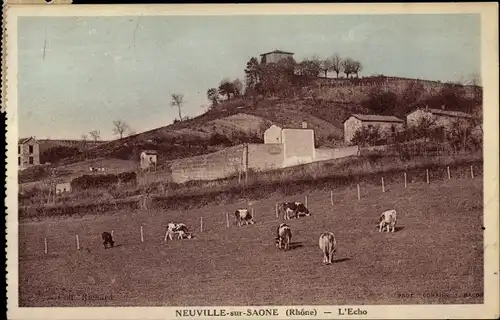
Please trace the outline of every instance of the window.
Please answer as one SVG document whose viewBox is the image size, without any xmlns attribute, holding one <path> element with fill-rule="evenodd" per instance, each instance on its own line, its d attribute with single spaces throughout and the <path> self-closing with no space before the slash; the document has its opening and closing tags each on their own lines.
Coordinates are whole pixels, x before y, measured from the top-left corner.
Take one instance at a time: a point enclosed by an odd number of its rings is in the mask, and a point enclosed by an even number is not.
<svg viewBox="0 0 500 320">
<path fill-rule="evenodd" d="M 21 159 L 22 158 L 18 157 L 18 164 L 20 167 L 21 163 Z"/>
<path fill-rule="evenodd" d="M 21 154 L 21 147 L 22 146 L 18 145 L 18 154 Z"/>
<path fill-rule="evenodd" d="M 33 152 L 33 147 L 31 144 L 29 147 L 29 153 L 32 154 Z"/>
<path fill-rule="evenodd" d="M 33 157 L 29 157 L 29 164 L 33 164 Z"/>
<path fill-rule="evenodd" d="M 392 124 L 391 129 L 392 133 L 395 133 L 396 131 L 394 124 L 393 126 Z"/>
</svg>

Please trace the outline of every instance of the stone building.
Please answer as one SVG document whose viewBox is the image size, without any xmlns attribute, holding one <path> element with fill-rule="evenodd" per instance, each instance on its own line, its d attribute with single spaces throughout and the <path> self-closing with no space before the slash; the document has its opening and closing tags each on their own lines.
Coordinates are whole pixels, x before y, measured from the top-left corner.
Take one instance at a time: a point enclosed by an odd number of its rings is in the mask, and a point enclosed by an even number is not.
<svg viewBox="0 0 500 320">
<path fill-rule="evenodd" d="M 463 127 L 470 126 L 474 127 L 477 119 L 473 116 L 464 112 L 441 109 L 434 109 L 426 107 L 418 108 L 411 112 L 407 114 L 406 118 L 408 127 L 417 126 L 423 119 L 427 119 L 431 123 L 434 128 L 443 128 L 445 132 L 449 132 L 455 123 L 457 122 Z"/>
<path fill-rule="evenodd" d="M 394 116 L 373 115 L 357 114 L 351 114 L 344 122 L 344 141 L 347 143 L 351 143 L 352 139 L 353 139 L 356 132 L 364 127 L 369 129 L 372 128 L 377 128 L 382 138 L 383 137 L 387 137 L 392 135 L 400 131 L 404 130 L 405 125 L 404 120 L 398 118 Z"/>
<path fill-rule="evenodd" d="M 28 138 L 18 139 L 18 162 L 19 170 L 23 170 L 30 167 L 35 166 L 40 164 L 40 158 L 39 143 L 33 136 Z"/>
<path fill-rule="evenodd" d="M 290 58 L 294 59 L 293 58 L 294 53 L 284 51 L 280 50 L 275 50 L 273 51 L 261 54 L 261 63 L 265 64 L 272 63 L 276 63 L 283 59 Z"/>
</svg>

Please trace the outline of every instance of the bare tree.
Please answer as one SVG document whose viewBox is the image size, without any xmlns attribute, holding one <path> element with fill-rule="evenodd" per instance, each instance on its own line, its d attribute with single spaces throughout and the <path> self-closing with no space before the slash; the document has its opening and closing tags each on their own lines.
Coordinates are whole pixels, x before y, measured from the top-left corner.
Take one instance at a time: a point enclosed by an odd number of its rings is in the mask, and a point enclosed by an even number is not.
<svg viewBox="0 0 500 320">
<path fill-rule="evenodd" d="M 338 79 L 340 73 L 342 69 L 342 60 L 339 54 L 335 53 L 330 59 L 331 63 L 331 70 L 335 71 Z"/>
<path fill-rule="evenodd" d="M 89 132 L 90 137 L 92 138 L 94 142 L 96 142 L 101 139 L 100 132 L 99 130 L 93 130 Z"/>
<path fill-rule="evenodd" d="M 123 138 L 123 134 L 130 128 L 128 126 L 124 121 L 120 120 L 115 120 L 117 121 L 113 121 L 114 128 L 113 129 L 113 134 L 116 134 L 120 136 L 120 140 L 121 139 Z"/>
<path fill-rule="evenodd" d="M 362 62 L 355 60 L 357 61 L 353 61 L 352 66 L 352 70 L 355 74 L 356 72 L 356 77 L 360 78 L 359 77 L 359 72 L 361 72 L 363 67 L 361 63 Z"/>
<path fill-rule="evenodd" d="M 171 95 L 172 99 L 171 104 L 173 107 L 177 107 L 178 109 L 179 120 L 182 121 L 182 114 L 181 110 L 183 106 L 184 100 L 184 95 L 182 94 L 174 93 Z"/>
</svg>

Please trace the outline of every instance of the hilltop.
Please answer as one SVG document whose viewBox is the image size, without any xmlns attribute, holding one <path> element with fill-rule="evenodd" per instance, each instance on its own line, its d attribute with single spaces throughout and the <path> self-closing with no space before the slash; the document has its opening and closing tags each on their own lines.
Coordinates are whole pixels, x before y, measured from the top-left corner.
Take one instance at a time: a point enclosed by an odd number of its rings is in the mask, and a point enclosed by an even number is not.
<svg viewBox="0 0 500 320">
<path fill-rule="evenodd" d="M 205 113 L 196 117 L 120 139 L 100 143 L 89 147 L 88 152 L 78 152 L 64 159 L 61 164 L 67 164 L 92 159 L 116 159 L 136 161 L 142 149 L 153 149 L 158 151 L 160 159 L 160 166 L 170 160 L 213 152 L 231 146 L 247 142 L 259 143 L 263 141 L 263 133 L 270 125 L 274 124 L 284 127 L 300 127 L 303 121 L 307 122 L 308 127 L 315 130 L 317 146 L 331 147 L 343 144 L 343 121 L 350 113 L 367 113 L 390 114 L 403 118 L 408 111 L 418 105 L 425 103 L 432 107 L 439 107 L 445 104 L 448 109 L 470 112 L 479 87 L 452 84 L 416 79 L 377 76 L 362 78 L 318 78 L 310 83 L 291 86 L 283 94 L 250 96 L 239 95 L 213 106 Z"/>
</svg>

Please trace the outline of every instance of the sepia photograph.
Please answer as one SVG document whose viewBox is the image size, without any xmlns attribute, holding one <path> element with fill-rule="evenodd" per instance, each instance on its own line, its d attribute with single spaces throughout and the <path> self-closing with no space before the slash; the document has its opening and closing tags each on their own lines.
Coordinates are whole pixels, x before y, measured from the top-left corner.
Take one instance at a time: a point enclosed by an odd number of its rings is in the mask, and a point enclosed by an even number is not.
<svg viewBox="0 0 500 320">
<path fill-rule="evenodd" d="M 317 5 L 288 11 L 277 5 L 266 13 L 265 5 L 206 5 L 204 10 L 182 5 L 158 6 L 12 6 L 7 9 L 7 118 L 7 195 L 8 271 L 9 310 L 13 319 L 50 318 L 49 309 L 76 307 L 99 314 L 99 307 L 172 307 L 159 317 L 310 318 L 374 318 L 393 307 L 469 306 L 479 318 L 498 316 L 498 16 L 486 12 L 498 10 L 497 4 L 481 4 L 476 7 L 445 6 L 421 5 L 414 11 L 389 11 Z M 396 313 L 390 317 L 426 317 L 422 310 L 414 314 Z M 136 311 L 135 318 L 147 318 L 148 311 Z"/>
</svg>

